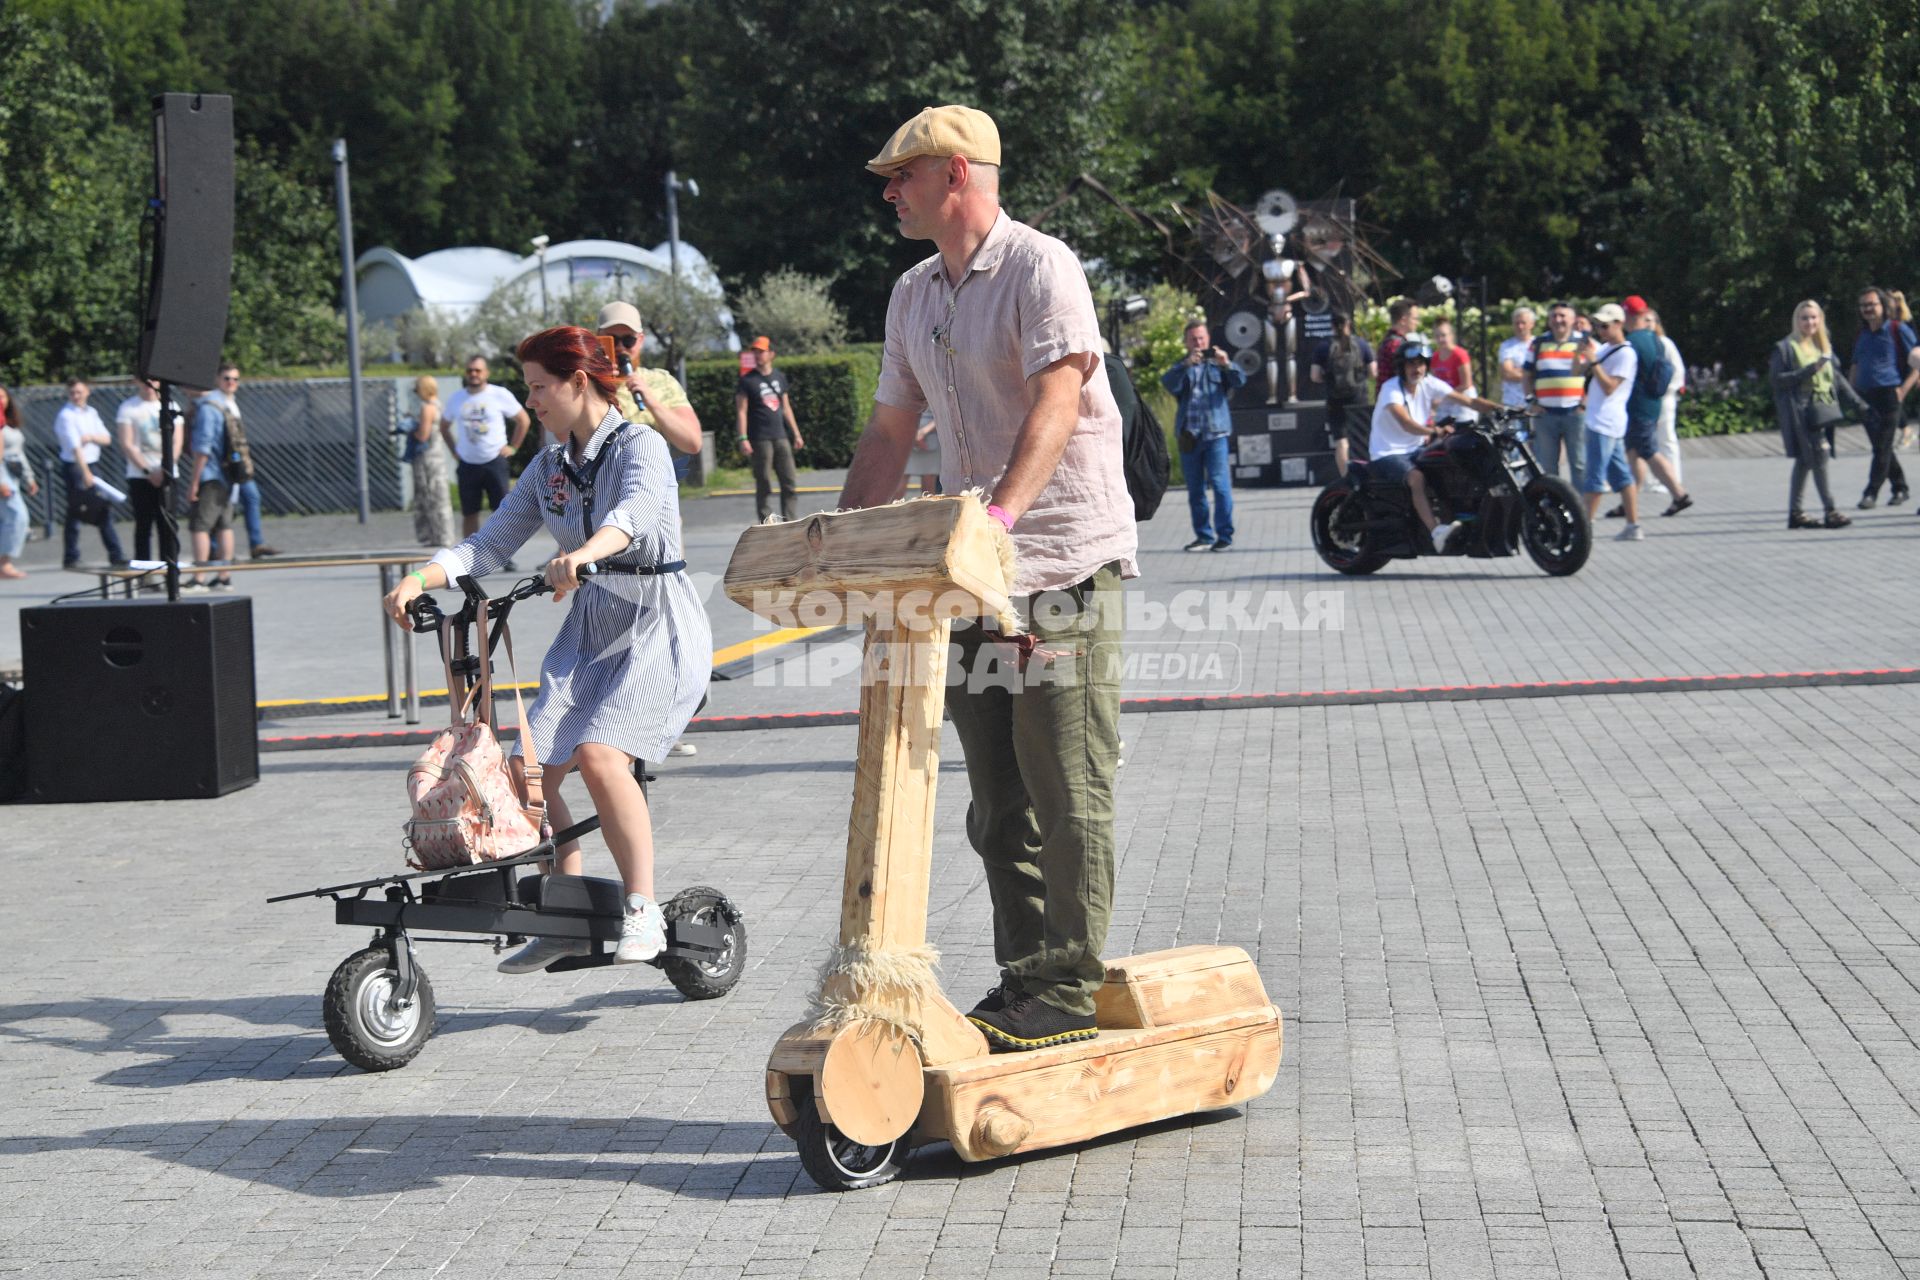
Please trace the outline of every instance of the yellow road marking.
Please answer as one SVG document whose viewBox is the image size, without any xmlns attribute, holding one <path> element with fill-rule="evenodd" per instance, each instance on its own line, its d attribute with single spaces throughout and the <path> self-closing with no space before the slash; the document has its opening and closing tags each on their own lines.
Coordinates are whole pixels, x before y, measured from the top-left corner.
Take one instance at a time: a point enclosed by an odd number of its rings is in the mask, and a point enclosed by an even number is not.
<svg viewBox="0 0 1920 1280">
<path fill-rule="evenodd" d="M 774 630 L 715 651 L 712 657 L 713 666 L 718 667 L 787 643 L 792 643 L 834 628 L 827 627 L 792 627 Z M 383 694 L 318 698 L 295 698 L 258 701 L 256 707 L 261 710 L 292 706 L 365 704 L 385 702 Z M 538 691 L 538 681 L 516 683 L 496 682 L 496 689 L 510 691 L 517 689 L 529 692 Z M 449 690 L 442 688 L 420 690 L 421 698 L 445 697 Z"/>
<path fill-rule="evenodd" d="M 751 656 L 771 648 L 803 639 L 833 629 L 828 627 L 790 627 L 771 631 L 716 651 L 713 656 L 713 665 L 717 667 Z"/>
</svg>

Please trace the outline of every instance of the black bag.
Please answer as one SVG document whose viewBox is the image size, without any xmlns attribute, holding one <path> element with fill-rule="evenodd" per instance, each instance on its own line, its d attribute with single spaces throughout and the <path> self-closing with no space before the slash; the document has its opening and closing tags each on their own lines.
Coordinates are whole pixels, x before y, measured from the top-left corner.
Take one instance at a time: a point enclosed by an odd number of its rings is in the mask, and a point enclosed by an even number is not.
<svg viewBox="0 0 1920 1280">
<path fill-rule="evenodd" d="M 110 518 L 112 504 L 94 485 L 70 492 L 69 501 L 76 517 L 81 523 L 96 527 L 104 527 Z"/>
<path fill-rule="evenodd" d="M 1163 427 L 1137 390 L 1126 367 L 1112 355 L 1104 358 L 1109 380 L 1122 415 L 1123 437 L 1123 471 L 1137 522 L 1151 519 L 1161 503 L 1170 481 L 1170 463 Z"/>
</svg>

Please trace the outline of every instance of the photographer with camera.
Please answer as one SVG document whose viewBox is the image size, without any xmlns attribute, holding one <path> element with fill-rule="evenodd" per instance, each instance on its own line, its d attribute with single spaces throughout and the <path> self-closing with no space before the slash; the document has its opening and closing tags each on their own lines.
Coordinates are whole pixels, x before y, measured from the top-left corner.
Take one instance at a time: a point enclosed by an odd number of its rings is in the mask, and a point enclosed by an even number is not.
<svg viewBox="0 0 1920 1280">
<path fill-rule="evenodd" d="M 1183 460 L 1195 539 L 1185 546 L 1185 551 L 1224 551 L 1231 548 L 1234 530 L 1229 454 L 1231 433 L 1230 394 L 1246 383 L 1246 373 L 1231 363 L 1225 352 L 1212 345 L 1208 325 L 1197 319 L 1185 328 L 1186 356 L 1162 375 L 1161 383 L 1177 402 L 1176 435 Z M 1207 495 L 1212 490 L 1212 511 L 1209 515 Z"/>
</svg>

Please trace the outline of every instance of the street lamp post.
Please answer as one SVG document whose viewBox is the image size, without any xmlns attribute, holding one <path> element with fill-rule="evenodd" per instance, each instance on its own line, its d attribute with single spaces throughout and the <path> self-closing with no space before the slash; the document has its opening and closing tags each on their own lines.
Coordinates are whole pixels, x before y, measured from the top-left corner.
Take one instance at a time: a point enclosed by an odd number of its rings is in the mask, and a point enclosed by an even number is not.
<svg viewBox="0 0 1920 1280">
<path fill-rule="evenodd" d="M 670 272 L 670 323 L 678 317 L 678 285 L 679 236 L 677 206 L 677 193 L 684 189 L 690 196 L 699 197 L 699 187 L 694 179 L 680 180 L 674 170 L 668 169 L 665 178 L 665 200 L 668 220 Z M 684 387 L 686 380 L 684 347 L 675 336 L 676 376 Z"/>
<path fill-rule="evenodd" d="M 350 405 L 354 431 L 358 522 L 364 525 L 370 520 L 370 498 L 364 415 L 363 411 L 358 313 L 349 188 L 347 144 L 344 139 L 335 139 L 331 153 L 335 168 L 339 240 L 341 250 L 343 302 L 347 320 Z"/>
<path fill-rule="evenodd" d="M 547 323 L 549 316 L 549 304 L 546 265 L 546 252 L 551 238 L 543 233 L 532 238 L 530 242 L 538 257 L 542 304 L 541 311 L 541 319 L 543 324 Z"/>
</svg>

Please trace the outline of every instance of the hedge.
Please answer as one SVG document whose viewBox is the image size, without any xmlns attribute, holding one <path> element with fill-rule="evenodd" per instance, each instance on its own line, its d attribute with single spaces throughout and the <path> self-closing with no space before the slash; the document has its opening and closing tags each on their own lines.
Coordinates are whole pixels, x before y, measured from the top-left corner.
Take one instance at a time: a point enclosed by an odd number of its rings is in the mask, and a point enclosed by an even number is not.
<svg viewBox="0 0 1920 1280">
<path fill-rule="evenodd" d="M 776 368 L 787 376 L 794 412 L 807 447 L 798 458 L 803 467 L 838 468 L 849 465 L 861 431 L 871 413 L 881 365 L 877 352 L 857 348 L 825 355 L 779 357 Z M 690 361 L 687 366 L 687 393 L 704 428 L 714 431 L 717 465 L 740 468 L 748 463 L 737 451 L 737 418 L 734 398 L 739 376 L 737 359 Z"/>
</svg>

